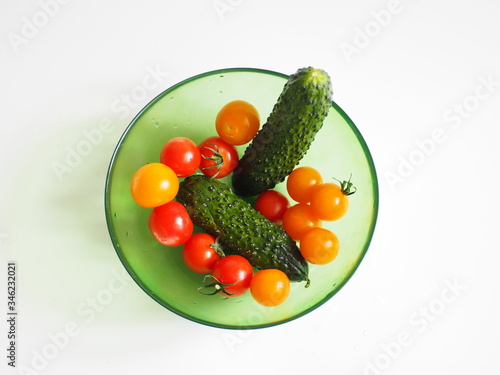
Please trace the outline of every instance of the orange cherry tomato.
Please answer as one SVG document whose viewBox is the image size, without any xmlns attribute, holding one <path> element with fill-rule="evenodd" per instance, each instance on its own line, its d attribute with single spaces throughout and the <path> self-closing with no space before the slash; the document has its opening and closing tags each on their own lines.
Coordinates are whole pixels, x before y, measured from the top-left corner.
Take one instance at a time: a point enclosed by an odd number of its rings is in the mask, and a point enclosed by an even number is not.
<svg viewBox="0 0 500 375">
<path fill-rule="evenodd" d="M 165 204 L 174 199 L 179 189 L 179 180 L 176 174 L 171 168 L 164 164 L 160 163 L 149 163 L 138 169 L 133 175 L 130 186 L 130 190 L 133 198 L 138 205 L 147 208 L 154 208 Z"/>
<path fill-rule="evenodd" d="M 339 219 L 344 216 L 348 209 L 349 203 L 349 198 L 343 191 L 340 186 L 334 183 L 324 183 L 317 186 L 312 193 L 310 204 L 314 212 L 321 220 L 328 221 L 334 221 Z"/>
<path fill-rule="evenodd" d="M 337 236 L 331 231 L 327 229 L 318 227 L 308 230 L 302 237 L 300 243 L 300 251 L 305 260 L 313 264 L 320 265 L 328 264 L 336 258 L 339 252 L 339 241 Z"/>
<path fill-rule="evenodd" d="M 242 145 L 247 143 L 253 139 L 258 131 L 260 126 L 260 119 L 259 114 L 256 108 L 248 102 L 241 100 L 235 100 L 226 104 L 219 112 L 216 118 L 216 130 L 219 136 L 226 142 L 232 145 Z"/>
<path fill-rule="evenodd" d="M 296 168 L 296 169 L 292 171 L 288 177 L 286 185 L 288 193 L 292 199 L 298 202 L 305 203 L 310 202 L 312 190 L 318 185 L 323 182 L 321 174 L 315 169 L 307 166 Z"/>
<path fill-rule="evenodd" d="M 303 203 L 298 203 L 288 208 L 283 217 L 282 222 L 283 228 L 288 235 L 293 239 L 300 242 L 301 237 L 310 229 L 316 227 L 321 227 L 322 224 L 320 220 L 314 212 L 309 204 Z"/>
<path fill-rule="evenodd" d="M 276 269 L 264 269 L 258 271 L 254 274 L 250 284 L 250 292 L 255 301 L 264 306 L 273 307 L 281 304 L 286 300 L 289 295 L 290 289 L 290 281 L 287 275 L 283 271 Z"/>
</svg>

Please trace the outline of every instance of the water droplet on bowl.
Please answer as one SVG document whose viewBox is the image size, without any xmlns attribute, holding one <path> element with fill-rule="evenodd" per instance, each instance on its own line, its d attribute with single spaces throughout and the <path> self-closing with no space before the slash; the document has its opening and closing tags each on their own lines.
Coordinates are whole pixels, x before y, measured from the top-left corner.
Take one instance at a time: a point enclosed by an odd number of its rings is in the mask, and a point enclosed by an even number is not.
<svg viewBox="0 0 500 375">
<path fill-rule="evenodd" d="M 154 127 L 157 128 L 159 128 L 161 124 L 160 121 L 160 119 L 156 118 L 152 118 L 152 122 Z"/>
</svg>

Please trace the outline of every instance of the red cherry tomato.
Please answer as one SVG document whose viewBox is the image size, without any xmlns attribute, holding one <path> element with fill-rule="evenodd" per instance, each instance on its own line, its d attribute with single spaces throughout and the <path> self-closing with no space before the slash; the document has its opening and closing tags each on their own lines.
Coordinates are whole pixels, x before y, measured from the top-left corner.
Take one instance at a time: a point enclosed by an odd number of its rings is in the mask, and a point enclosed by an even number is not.
<svg viewBox="0 0 500 375">
<path fill-rule="evenodd" d="M 160 243 L 166 246 L 179 246 L 185 243 L 192 235 L 194 228 L 193 223 L 187 211 L 183 205 L 176 201 L 171 201 L 166 204 L 155 208 L 151 211 L 148 222 L 149 228 L 154 238 Z"/>
<path fill-rule="evenodd" d="M 213 136 L 206 139 L 200 143 L 199 147 L 201 154 L 200 170 L 206 175 L 211 177 L 220 178 L 224 177 L 231 173 L 235 169 L 238 164 L 238 153 L 235 147 L 229 144 L 217 136 Z"/>
<path fill-rule="evenodd" d="M 213 269 L 216 263 L 221 257 L 216 250 L 217 246 L 215 237 L 207 233 L 196 233 L 191 236 L 184 245 L 182 253 L 183 259 L 186 265 L 192 270 L 197 273 L 204 274 L 210 273 Z"/>
<path fill-rule="evenodd" d="M 217 261 L 214 267 L 211 275 L 214 281 L 213 283 L 206 286 L 215 288 L 215 292 L 210 294 L 222 293 L 229 297 L 237 297 L 243 295 L 249 290 L 254 271 L 251 265 L 247 259 L 238 255 L 228 255 Z"/>
<path fill-rule="evenodd" d="M 200 151 L 195 143 L 190 139 L 183 137 L 175 137 L 166 142 L 161 151 L 160 156 L 160 162 L 170 167 L 175 172 L 178 177 L 185 177 L 194 173 L 199 167 L 201 159 Z"/>
<path fill-rule="evenodd" d="M 254 208 L 267 218 L 272 222 L 279 224 L 281 223 L 284 214 L 289 206 L 289 202 L 287 198 L 281 193 L 277 191 L 273 190 L 269 190 L 259 195 L 255 202 Z"/>
</svg>

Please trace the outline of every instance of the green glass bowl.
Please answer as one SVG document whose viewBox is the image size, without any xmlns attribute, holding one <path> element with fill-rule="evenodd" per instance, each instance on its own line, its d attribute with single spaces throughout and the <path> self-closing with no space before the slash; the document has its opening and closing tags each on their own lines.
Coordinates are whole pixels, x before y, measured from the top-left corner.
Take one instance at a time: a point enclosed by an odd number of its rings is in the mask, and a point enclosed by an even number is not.
<svg viewBox="0 0 500 375">
<path fill-rule="evenodd" d="M 329 265 L 310 266 L 311 287 L 304 289 L 304 283 L 293 283 L 289 298 L 281 305 L 271 308 L 258 305 L 249 293 L 239 298 L 226 298 L 221 295 L 207 296 L 198 292 L 198 287 L 203 285 L 203 275 L 195 274 L 184 265 L 181 254 L 182 247 L 169 248 L 159 244 L 152 238 L 147 223 L 150 210 L 138 206 L 130 196 L 129 185 L 134 172 L 145 163 L 158 162 L 161 148 L 168 139 L 179 136 L 191 138 L 197 143 L 215 134 L 215 117 L 220 108 L 229 101 L 239 99 L 252 103 L 259 111 L 262 122 L 266 120 L 283 88 L 288 76 L 280 73 L 258 69 L 235 68 L 208 72 L 185 80 L 169 88 L 154 99 L 137 115 L 125 131 L 112 156 L 105 187 L 105 213 L 110 236 L 119 258 L 133 279 L 149 296 L 169 310 L 192 321 L 215 327 L 241 329 L 268 327 L 293 320 L 317 308 L 330 299 L 352 276 L 367 250 L 374 230 L 378 207 L 378 185 L 374 165 L 368 148 L 357 128 L 345 113 L 335 103 L 310 149 L 300 164 L 314 167 L 321 172 L 325 180 L 335 177 L 340 180 L 349 179 L 352 173 L 352 180 L 358 191 L 350 197 L 350 207 L 346 216 L 335 222 L 324 222 L 323 226 L 335 232 L 340 240 L 339 256 Z M 275 189 L 286 194 L 285 184 L 281 183 Z M 237 146 L 241 156 L 246 146 Z"/>
</svg>

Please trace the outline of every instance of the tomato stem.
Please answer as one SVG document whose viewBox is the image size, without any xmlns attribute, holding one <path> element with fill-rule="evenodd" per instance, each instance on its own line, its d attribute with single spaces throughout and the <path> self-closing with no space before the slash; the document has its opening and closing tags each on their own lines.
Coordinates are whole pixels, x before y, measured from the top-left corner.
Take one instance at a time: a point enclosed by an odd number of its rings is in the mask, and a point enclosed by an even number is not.
<svg viewBox="0 0 500 375">
<path fill-rule="evenodd" d="M 353 184 L 351 181 L 352 176 L 352 172 L 348 180 L 346 181 L 341 181 L 332 176 L 332 178 L 338 182 L 339 182 L 341 190 L 341 191 L 344 195 L 349 196 L 353 194 L 357 191 L 357 189 Z"/>
<path fill-rule="evenodd" d="M 236 284 L 226 284 L 222 283 L 216 278 L 212 275 L 205 275 L 203 282 L 205 282 L 207 278 L 212 278 L 213 282 L 206 285 L 204 285 L 198 288 L 198 290 L 201 294 L 208 295 L 214 295 L 219 293 L 223 293 L 231 297 L 232 293 L 227 292 L 225 288 L 228 287 L 235 285 Z M 207 289 L 211 289 L 209 288 L 214 288 L 214 291 L 210 292 L 204 292 L 203 290 Z"/>
<path fill-rule="evenodd" d="M 219 237 L 217 237 L 215 243 L 210 245 L 210 246 L 221 258 L 225 256 L 224 249 L 223 251 L 223 246 L 221 245 L 219 241 Z"/>
<path fill-rule="evenodd" d="M 216 178 L 219 174 L 221 170 L 221 168 L 224 164 L 224 160 L 219 148 L 216 144 L 212 143 L 207 143 L 213 146 L 213 148 L 211 147 L 205 146 L 204 148 L 208 149 L 209 151 L 213 152 L 213 155 L 209 156 L 201 155 L 205 160 L 209 160 L 214 162 L 215 164 L 212 166 L 202 168 L 205 169 L 212 169 L 217 168 L 216 174 L 212 177 Z"/>
</svg>

